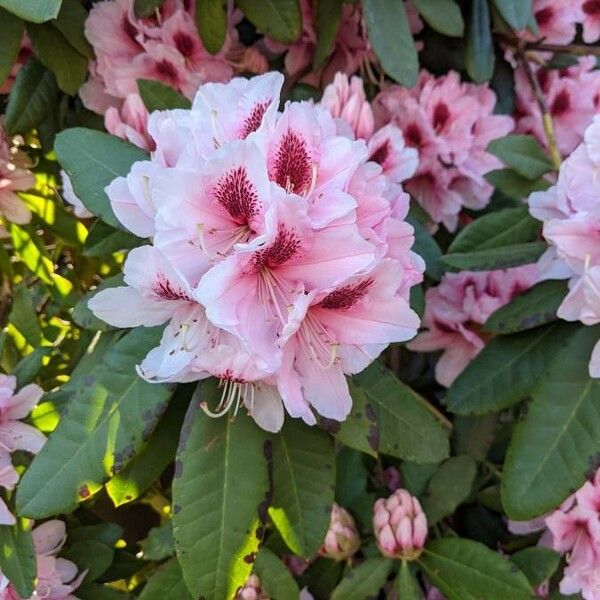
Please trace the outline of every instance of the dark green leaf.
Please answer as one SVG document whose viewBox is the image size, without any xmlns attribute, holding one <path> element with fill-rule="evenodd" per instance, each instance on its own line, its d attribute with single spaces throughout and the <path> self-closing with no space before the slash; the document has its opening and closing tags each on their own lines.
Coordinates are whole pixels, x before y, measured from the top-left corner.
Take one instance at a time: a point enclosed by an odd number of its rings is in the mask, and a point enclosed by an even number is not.
<svg viewBox="0 0 600 600">
<path fill-rule="evenodd" d="M 367 410 L 372 410 L 379 425 L 379 432 L 368 429 L 364 434 L 369 436 L 368 443 L 373 448 L 378 447 L 380 452 L 406 460 L 423 463 L 437 462 L 447 457 L 449 444 L 446 433 L 440 423 L 432 413 L 431 408 L 427 401 L 395 377 L 387 368 L 376 362 L 360 374 L 353 378 L 354 384 L 365 391 L 368 401 Z"/>
<path fill-rule="evenodd" d="M 533 592 L 524 574 L 499 553 L 491 550 L 482 544 L 471 540 L 447 537 L 438 539 L 428 543 L 418 562 L 430 582 L 434 585 L 450 600 L 508 600 L 532 600 Z"/>
<path fill-rule="evenodd" d="M 332 52 L 342 13 L 343 0 L 319 0 L 317 4 L 317 15 L 316 19 L 317 33 L 317 41 L 313 59 L 313 68 L 316 70 L 323 66 L 326 60 Z"/>
<path fill-rule="evenodd" d="M 551 185 L 548 181 L 542 178 L 532 181 L 520 175 L 512 169 L 507 168 L 491 171 L 485 175 L 485 179 L 493 186 L 509 198 L 517 200 L 522 200 L 528 198 L 531 193 L 548 189 Z"/>
<path fill-rule="evenodd" d="M 429 525 L 434 525 L 444 517 L 454 512 L 456 508 L 470 496 L 477 470 L 476 464 L 473 458 L 467 455 L 463 455 L 450 458 L 441 465 L 433 475 L 429 483 L 428 489 L 423 499 L 423 508 L 427 516 Z"/>
<path fill-rule="evenodd" d="M 175 551 L 172 521 L 169 520 L 161 526 L 152 528 L 149 532 L 147 538 L 140 543 L 143 553 L 143 557 L 147 560 L 160 561 L 165 559 L 174 555 Z"/>
<path fill-rule="evenodd" d="M 331 600 L 365 600 L 365 598 L 376 597 L 380 589 L 384 585 L 393 566 L 393 561 L 382 557 L 368 559 L 355 568 L 347 571 L 344 577 L 334 590 L 331 596 Z"/>
<path fill-rule="evenodd" d="M 142 245 L 144 240 L 129 232 L 121 229 L 116 229 L 101 221 L 98 221 L 93 224 L 85 241 L 83 252 L 85 256 L 98 257 L 106 257 L 118 251 L 127 250 Z"/>
<path fill-rule="evenodd" d="M 3 575 L 7 577 L 14 586 L 20 597 L 28 598 L 34 593 L 34 583 L 37 573 L 35 551 L 30 529 L 25 528 L 24 520 L 19 520 L 15 526 L 0 526 L 0 568 Z"/>
<path fill-rule="evenodd" d="M 507 336 L 500 336 L 490 341 L 486 346 L 469 364 L 453 383 L 448 391 L 445 401 L 451 411 L 460 414 L 483 414 L 503 409 L 515 404 L 529 396 L 547 367 L 564 343 L 565 339 L 577 329 L 572 325 L 561 322 L 549 326 Z"/>
<path fill-rule="evenodd" d="M 552 576 L 560 564 L 561 555 L 547 547 L 538 546 L 536 547 L 529 547 L 513 554 L 510 558 L 521 570 L 525 575 L 532 586 L 537 587 Z"/>
<path fill-rule="evenodd" d="M 504 137 L 493 140 L 487 147 L 487 151 L 497 156 L 508 166 L 522 176 L 532 181 L 537 179 L 552 169 L 552 163 L 545 152 L 532 135 L 509 135 Z"/>
<path fill-rule="evenodd" d="M 27 32 L 31 40 L 34 49 L 39 60 L 55 74 L 59 89 L 70 95 L 75 95 L 85 80 L 87 75 L 88 61 L 71 46 L 59 30 L 50 25 L 37 25 L 29 23 L 27 27 Z"/>
<path fill-rule="evenodd" d="M 193 600 L 193 597 L 188 590 L 183 580 L 181 568 L 176 558 L 173 558 L 158 569 L 148 581 L 139 597 L 139 600 Z"/>
<path fill-rule="evenodd" d="M 248 19 L 262 33 L 266 36 L 284 44 L 291 44 L 299 38 L 302 30 L 302 20 L 298 0 L 264 0 L 260 2 L 253 0 L 237 0 L 237 5 Z"/>
<path fill-rule="evenodd" d="M 477 83 L 481 83 L 490 79 L 493 75 L 495 59 L 491 28 L 488 0 L 472 0 L 469 26 L 467 34 L 467 39 L 465 61 L 466 70 L 473 81 Z"/>
<path fill-rule="evenodd" d="M 432 476 L 438 469 L 439 463 L 428 463 L 420 464 L 404 461 L 401 468 L 403 477 L 403 486 L 412 494 L 416 496 L 421 496 L 426 490 L 429 482 Z"/>
<path fill-rule="evenodd" d="M 156 110 L 185 109 L 191 108 L 191 102 L 184 96 L 166 84 L 154 80 L 138 79 L 137 83 L 140 95 L 148 111 L 152 112 Z"/>
<path fill-rule="evenodd" d="M 261 586 L 271 600 L 285 600 L 299 597 L 300 592 L 298 585 L 285 565 L 276 555 L 267 548 L 263 547 L 258 554 L 255 564 L 255 572 L 259 577 L 261 582 Z"/>
<path fill-rule="evenodd" d="M 335 436 L 338 441 L 347 446 L 376 457 L 379 446 L 379 426 L 377 421 L 377 417 L 372 407 L 369 403 L 369 399 L 365 390 L 355 385 L 349 380 L 349 386 L 353 403 L 351 411 L 347 418 L 340 424 L 335 423 L 333 430 Z"/>
<path fill-rule="evenodd" d="M 105 522 L 94 525 L 83 525 L 78 527 L 70 528 L 68 538 L 70 543 L 84 541 L 94 540 L 112 548 L 124 534 L 123 528 L 118 524 L 110 522 Z"/>
<path fill-rule="evenodd" d="M 158 341 L 161 332 L 154 329 L 138 328 L 119 340 L 103 357 L 102 361 L 83 377 L 83 385 L 76 387 L 66 413 L 62 417 L 59 425 L 25 473 L 18 487 L 17 496 L 17 508 L 20 515 L 37 519 L 72 510 L 78 503 L 95 494 L 109 477 L 119 472 L 137 452 L 146 438 L 150 435 L 167 404 L 171 392 L 164 386 L 145 382 L 136 374 L 135 367 Z"/>
<path fill-rule="evenodd" d="M 445 264 L 454 269 L 460 270 L 483 271 L 489 270 L 504 269 L 525 264 L 535 263 L 547 248 L 546 242 L 531 242 L 511 245 L 498 248 L 486 249 L 473 252 L 458 252 L 444 255 L 440 260 Z"/>
<path fill-rule="evenodd" d="M 440 263 L 442 252 L 434 238 L 429 233 L 421 223 L 415 218 L 409 215 L 407 220 L 414 228 L 415 241 L 412 250 L 424 259 L 426 264 L 426 274 L 437 282 L 443 274 L 443 267 Z"/>
<path fill-rule="evenodd" d="M 62 0 L 0 0 L 0 6 L 27 21 L 35 23 L 41 23 L 53 19 L 58 15 L 61 5 Z"/>
<path fill-rule="evenodd" d="M 296 554 L 308 558 L 316 552 L 323 541 L 329 525 L 331 508 L 334 500 L 335 468 L 335 454 L 333 440 L 323 432 L 315 428 L 306 426 L 296 420 L 288 419 L 280 433 L 273 438 L 273 497 L 269 511 L 271 518 L 290 549 Z"/>
<path fill-rule="evenodd" d="M 71 179 L 74 191 L 86 208 L 110 225 L 120 228 L 122 227 L 114 215 L 104 188 L 117 177 L 127 175 L 133 163 L 147 159 L 148 154 L 131 144 L 113 136 L 101 132 L 83 128 L 74 128 L 63 131 L 56 136 L 55 149 L 59 161 Z"/>
<path fill-rule="evenodd" d="M 415 577 L 411 572 L 410 567 L 408 562 L 402 561 L 398 574 L 397 583 L 398 585 L 399 599 L 404 600 L 422 600 L 423 596 L 423 593 Z"/>
<path fill-rule="evenodd" d="M 160 8 L 164 1 L 165 0 L 134 0 L 134 14 L 138 17 L 143 17 L 148 16 L 155 13 L 155 10 Z"/>
<path fill-rule="evenodd" d="M 448 254 L 457 253 L 466 253 L 535 241 L 541 228 L 541 222 L 529 215 L 528 206 L 522 206 L 515 208 L 508 208 L 481 216 L 462 229 L 450 245 L 448 249 Z"/>
<path fill-rule="evenodd" d="M 453 420 L 452 441 L 453 449 L 456 454 L 468 454 L 478 461 L 483 461 L 487 455 L 490 448 L 494 440 L 494 436 L 495 432 L 498 427 L 497 417 L 494 413 L 480 416 L 467 416 L 457 415 Z"/>
<path fill-rule="evenodd" d="M 204 46 L 209 53 L 216 54 L 222 47 L 225 41 L 227 30 L 227 13 L 223 0 L 196 0 L 196 22 L 198 30 Z"/>
<path fill-rule="evenodd" d="M 538 284 L 526 292 L 517 296 L 508 304 L 495 311 L 487 320 L 484 325 L 484 330 L 495 333 L 513 333 L 537 327 L 551 322 L 557 319 L 557 311 L 568 292 L 567 282 L 559 280 L 549 280 Z"/>
<path fill-rule="evenodd" d="M 46 347 L 40 347 L 24 357 L 15 368 L 12 373 L 17 379 L 17 388 L 20 388 L 32 382 L 42 367 L 43 359 L 52 352 L 52 348 Z"/>
<path fill-rule="evenodd" d="M 71 46 L 80 54 L 88 59 L 93 58 L 93 50 L 85 35 L 85 24 L 88 14 L 80 0 L 64 0 L 57 18 L 50 23 L 61 32 Z"/>
<path fill-rule="evenodd" d="M 460 9 L 455 0 L 413 0 L 413 3 L 425 21 L 435 30 L 445 35 L 456 37 L 462 37 L 464 34 L 464 23 Z"/>
<path fill-rule="evenodd" d="M 588 327 L 584 326 L 567 339 L 563 339 L 562 349 L 556 353 L 553 361 L 533 392 L 533 400 L 523 421 L 516 426 L 506 458 L 502 483 L 502 501 L 507 513 L 512 519 L 523 520 L 544 514 L 557 506 L 575 490 L 581 487 L 590 471 L 594 471 L 600 446 L 600 381 L 589 376 L 588 365 L 593 348 L 600 337 L 600 326 Z"/>
<path fill-rule="evenodd" d="M 52 72 L 47 69 L 33 56 L 19 71 L 11 91 L 5 113 L 5 126 L 9 134 L 24 133 L 37 126 L 46 116 L 54 104 L 58 95 L 58 88 L 55 77 Z"/>
<path fill-rule="evenodd" d="M 85 540 L 69 544 L 69 547 L 61 554 L 67 559 L 75 562 L 81 571 L 89 570 L 83 582 L 88 583 L 95 580 L 109 568 L 114 558 L 114 551 L 111 547 L 96 540 Z"/>
<path fill-rule="evenodd" d="M 13 291 L 13 298 L 11 310 L 9 314 L 9 321 L 23 336 L 31 346 L 36 347 L 40 345 L 42 335 L 35 308 L 33 304 L 32 292 L 22 284 L 15 287 Z"/>
<path fill-rule="evenodd" d="M 409 88 L 416 84 L 418 72 L 418 56 L 409 26 L 404 2 L 391 2 L 387 0 L 363 0 L 363 13 L 367 27 L 369 40 L 386 73 L 395 80 Z"/>
<path fill-rule="evenodd" d="M 77 589 L 77 598 L 81 598 L 81 600 L 130 600 L 130 595 L 126 592 L 121 591 L 115 588 L 96 583 L 91 583 L 83 585 Z"/>
<path fill-rule="evenodd" d="M 188 411 L 182 432 L 173 487 L 173 514 L 174 534 L 177 554 L 187 586 L 196 599 L 200 594 L 208 598 L 229 598 L 237 588 L 244 583 L 251 571 L 253 553 L 257 552 L 259 541 L 256 532 L 258 521 L 258 509 L 268 490 L 267 467 L 265 455 L 266 436 L 247 415 L 240 414 L 234 419 L 227 418 L 213 419 L 199 410 L 197 401 L 193 401 Z M 202 399 L 211 405 L 221 392 L 213 379 L 200 383 Z"/>
<path fill-rule="evenodd" d="M 532 14 L 532 4 L 531 0 L 494 0 L 495 7 L 507 23 L 516 30 L 522 30 L 527 26 Z"/>
<path fill-rule="evenodd" d="M 22 20 L 0 7 L 0 87 L 8 77 L 12 66 L 15 62 L 19 52 L 24 31 L 24 24 Z"/>
</svg>

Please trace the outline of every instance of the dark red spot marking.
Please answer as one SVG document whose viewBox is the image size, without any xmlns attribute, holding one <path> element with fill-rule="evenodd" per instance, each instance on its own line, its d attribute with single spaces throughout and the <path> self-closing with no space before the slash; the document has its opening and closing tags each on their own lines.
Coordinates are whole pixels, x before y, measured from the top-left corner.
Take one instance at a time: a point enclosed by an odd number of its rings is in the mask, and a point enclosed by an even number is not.
<svg viewBox="0 0 600 600">
<path fill-rule="evenodd" d="M 390 153 L 390 145 L 388 141 L 386 141 L 374 151 L 368 159 L 378 164 L 383 165 L 387 159 Z"/>
<path fill-rule="evenodd" d="M 194 40 L 190 36 L 183 32 L 177 32 L 173 38 L 175 45 L 180 54 L 186 58 L 190 58 L 193 53 L 195 48 L 195 44 Z"/>
<path fill-rule="evenodd" d="M 310 156 L 304 139 L 293 131 L 288 130 L 281 140 L 274 163 L 272 170 L 271 178 L 282 187 L 297 194 L 300 194 L 309 189 L 312 181 L 312 172 Z"/>
<path fill-rule="evenodd" d="M 219 203 L 239 225 L 248 225 L 251 219 L 259 213 L 259 204 L 257 192 L 254 186 L 249 179 L 247 173 L 246 169 L 240 166 L 222 176 L 218 181 L 213 191 L 214 196 Z"/>
<path fill-rule="evenodd" d="M 368 278 L 355 284 L 350 284 L 342 287 L 330 293 L 320 302 L 319 306 L 326 309 L 334 309 L 341 310 L 348 309 L 358 302 L 368 291 L 373 282 L 373 278 Z"/>
<path fill-rule="evenodd" d="M 183 290 L 172 285 L 172 283 L 168 280 L 164 274 L 159 274 L 157 279 L 154 283 L 152 287 L 153 292 L 158 296 L 166 300 L 179 300 L 192 301 L 188 294 Z"/>
<path fill-rule="evenodd" d="M 129 20 L 127 14 L 124 14 L 122 21 L 122 28 L 124 32 L 127 36 L 133 43 L 138 44 L 136 37 L 138 32 L 136 28 Z"/>
<path fill-rule="evenodd" d="M 550 111 L 553 116 L 559 116 L 565 114 L 570 108 L 570 96 L 566 90 L 561 90 L 563 91 L 559 92 L 551 104 Z"/>
<path fill-rule="evenodd" d="M 90 496 L 90 492 L 88 486 L 85 484 L 79 488 L 78 493 L 80 497 L 84 499 L 89 497 Z"/>
<path fill-rule="evenodd" d="M 582 8 L 583 12 L 588 15 L 596 15 L 600 13 L 600 0 L 588 0 L 583 3 Z"/>
<path fill-rule="evenodd" d="M 155 69 L 158 75 L 168 80 L 173 83 L 176 83 L 178 80 L 178 73 L 176 67 L 169 61 L 165 59 L 161 59 L 163 60 L 156 62 Z"/>
<path fill-rule="evenodd" d="M 271 98 L 262 102 L 255 104 L 243 123 L 240 133 L 240 139 L 244 139 L 253 132 L 257 131 L 261 124 L 265 113 L 271 103 Z"/>
<path fill-rule="evenodd" d="M 446 104 L 440 101 L 434 108 L 433 117 L 433 126 L 436 131 L 440 130 L 445 126 L 448 121 L 450 117 L 450 112 Z"/>
<path fill-rule="evenodd" d="M 422 134 L 420 129 L 417 124 L 411 123 L 406 129 L 404 133 L 406 141 L 409 146 L 415 147 L 419 147 L 422 142 Z"/>
<path fill-rule="evenodd" d="M 283 264 L 289 260 L 298 252 L 301 247 L 300 239 L 296 232 L 292 229 L 286 229 L 284 225 L 280 223 L 278 226 L 278 230 L 274 241 L 265 248 L 256 252 L 253 258 L 253 262 L 256 268 L 268 267 L 271 268 Z"/>
<path fill-rule="evenodd" d="M 554 15 L 554 11 L 553 7 L 549 6 L 538 11 L 534 14 L 538 26 L 543 26 L 550 22 Z"/>
</svg>

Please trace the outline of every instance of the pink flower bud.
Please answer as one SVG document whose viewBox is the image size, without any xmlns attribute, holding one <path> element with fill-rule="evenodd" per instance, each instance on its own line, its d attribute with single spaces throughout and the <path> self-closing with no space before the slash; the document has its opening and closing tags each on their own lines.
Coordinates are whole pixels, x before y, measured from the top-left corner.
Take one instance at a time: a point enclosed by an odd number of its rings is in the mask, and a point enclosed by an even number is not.
<svg viewBox="0 0 600 600">
<path fill-rule="evenodd" d="M 269 600 L 269 598 L 262 589 L 260 580 L 258 576 L 253 573 L 247 580 L 244 586 L 239 591 L 236 597 L 236 600 Z"/>
<path fill-rule="evenodd" d="M 332 507 L 330 526 L 325 538 L 324 542 L 319 551 L 319 555 L 339 560 L 344 560 L 350 557 L 357 551 L 360 546 L 360 538 L 353 518 L 345 509 L 334 503 Z"/>
<path fill-rule="evenodd" d="M 418 500 L 403 489 L 399 489 L 386 499 L 378 499 L 374 506 L 373 525 L 379 549 L 385 556 L 407 560 L 414 560 L 421 554 L 427 535 L 428 526 L 426 517 Z"/>
</svg>

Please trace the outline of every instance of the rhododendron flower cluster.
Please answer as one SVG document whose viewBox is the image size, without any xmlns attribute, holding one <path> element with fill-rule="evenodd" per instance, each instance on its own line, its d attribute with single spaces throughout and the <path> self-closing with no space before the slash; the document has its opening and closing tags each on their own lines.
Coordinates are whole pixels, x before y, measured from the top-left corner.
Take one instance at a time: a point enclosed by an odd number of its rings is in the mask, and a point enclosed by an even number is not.
<svg viewBox="0 0 600 600">
<path fill-rule="evenodd" d="M 592 479 L 588 481 L 574 494 L 562 503 L 560 507 L 542 518 L 527 522 L 509 522 L 509 529 L 516 533 L 543 532 L 539 544 L 549 547 L 566 556 L 567 564 L 560 585 L 560 592 L 565 595 L 581 593 L 584 600 L 600 600 L 600 470 L 598 470 Z"/>
<path fill-rule="evenodd" d="M 437 362 L 435 370 L 436 379 L 441 385 L 449 387 L 455 379 L 475 356 L 484 348 L 489 335 L 481 331 L 481 327 L 493 312 L 510 302 L 514 297 L 533 286 L 539 279 L 538 265 L 527 265 L 509 269 L 492 271 L 449 273 L 444 275 L 439 285 L 429 288 L 426 294 L 426 306 L 422 325 L 426 329 L 407 345 L 412 350 L 420 352 L 444 351 Z"/>
<path fill-rule="evenodd" d="M 43 394 L 43 390 L 35 384 L 27 385 L 15 393 L 17 382 L 14 376 L 0 374 L 0 486 L 6 490 L 13 490 L 19 479 L 19 475 L 12 463 L 11 454 L 17 450 L 24 450 L 35 454 L 39 452 L 46 440 L 44 434 L 34 427 L 25 423 L 21 422 L 38 403 Z M 2 498 L 0 498 L 0 525 L 14 524 L 16 521 Z"/>
<path fill-rule="evenodd" d="M 227 36 L 224 45 L 217 54 L 212 55 L 205 49 L 199 36 L 194 19 L 195 3 L 185 0 L 167 0 L 149 17 L 136 17 L 134 10 L 134 0 L 108 0 L 96 3 L 90 12 L 85 27 L 85 34 L 94 49 L 96 59 L 90 67 L 91 77 L 80 91 L 81 98 L 88 108 L 103 115 L 109 107 L 116 107 L 131 94 L 138 94 L 136 79 L 151 79 L 165 83 L 191 98 L 200 84 L 209 81 L 228 81 L 235 72 L 264 72 L 267 66 L 265 58 L 254 48 L 246 48 L 239 42 L 234 25 L 237 17 L 230 13 Z"/>
<path fill-rule="evenodd" d="M 557 183 L 546 191 L 533 193 L 529 199 L 530 211 L 533 216 L 544 221 L 543 235 L 552 246 L 540 260 L 540 268 L 544 278 L 569 279 L 569 292 L 558 309 L 558 316 L 568 321 L 580 321 L 587 326 L 600 323 L 600 203 L 598 175 L 600 164 L 600 116 L 596 116 L 585 132 L 585 140 L 561 165 Z M 600 377 L 600 341 L 594 348 L 589 367 L 591 377 Z"/>
<path fill-rule="evenodd" d="M 71 561 L 57 556 L 66 541 L 66 528 L 64 522 L 57 520 L 49 520 L 35 527 L 32 532 L 37 564 L 37 577 L 35 591 L 29 599 L 23 599 L 17 592 L 13 585 L 4 575 L 0 573 L 0 600 L 32 600 L 36 599 L 55 600 L 78 600 L 72 593 L 80 586 L 87 571 L 78 574 L 78 567 Z"/>
<path fill-rule="evenodd" d="M 395 84 L 386 86 L 373 101 L 376 128 L 392 123 L 402 131 L 406 144 L 418 150 L 419 165 L 417 171 L 405 184 L 406 189 L 425 210 L 435 223 L 443 223 L 449 231 L 454 231 L 462 208 L 480 209 L 486 206 L 492 193 L 492 187 L 484 178 L 485 174 L 502 166 L 501 160 L 485 151 L 490 142 L 509 133 L 513 127 L 513 121 L 509 116 L 492 114 L 497 98 L 488 86 L 461 82 L 458 74 L 452 71 L 440 78 L 422 70 L 416 85 L 410 89 Z"/>
<path fill-rule="evenodd" d="M 409 288 L 422 279 L 423 261 L 412 252 L 413 229 L 403 220 L 408 209 L 408 196 L 370 157 L 366 142 L 338 134 L 334 119 L 323 109 L 308 103 L 289 103 L 277 113 L 282 76 L 269 74 L 248 80 L 234 79 L 228 84 L 206 84 L 200 88 L 190 111 L 158 111 L 149 116 L 148 131 L 156 146 L 149 161 L 135 163 L 127 177 L 117 178 L 106 190 L 117 218 L 134 234 L 152 239 L 152 243 L 130 251 L 124 269 L 126 286 L 101 291 L 89 302 L 94 314 L 117 327 L 166 325 L 160 346 L 150 352 L 138 369 L 148 381 L 194 381 L 213 375 L 221 381 L 223 396 L 217 406 L 202 408 L 217 416 L 243 404 L 262 427 L 276 432 L 283 424 L 283 404 L 290 415 L 315 424 L 314 410 L 326 418 L 344 420 L 352 405 L 344 374 L 360 372 L 390 343 L 413 338 L 420 321 L 408 303 Z"/>
</svg>

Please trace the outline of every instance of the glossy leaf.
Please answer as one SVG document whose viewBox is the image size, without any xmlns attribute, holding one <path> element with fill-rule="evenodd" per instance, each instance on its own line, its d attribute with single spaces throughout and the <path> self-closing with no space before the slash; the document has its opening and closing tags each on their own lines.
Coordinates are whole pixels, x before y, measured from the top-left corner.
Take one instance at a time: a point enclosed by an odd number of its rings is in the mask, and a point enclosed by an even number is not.
<svg viewBox="0 0 600 600">
<path fill-rule="evenodd" d="M 420 222 L 409 214 L 407 221 L 413 226 L 414 230 L 415 241 L 412 250 L 424 259 L 426 264 L 426 274 L 437 282 L 443 274 L 444 269 L 440 262 L 442 252 L 436 241 Z"/>
<path fill-rule="evenodd" d="M 331 596 L 331 600 L 363 600 L 372 596 L 376 596 L 379 590 L 384 584 L 393 566 L 393 561 L 389 559 L 381 557 L 367 559 L 358 566 L 347 571 L 344 577 L 334 590 Z"/>
<path fill-rule="evenodd" d="M 19 285 L 14 288 L 12 306 L 9 315 L 9 321 L 23 336 L 31 346 L 36 347 L 40 345 L 42 335 L 34 305 L 33 304 L 32 292 L 23 285 Z"/>
<path fill-rule="evenodd" d="M 97 288 L 86 294 L 76 303 L 73 309 L 73 320 L 76 324 L 85 329 L 89 329 L 97 331 L 108 331 L 114 328 L 101 319 L 96 317 L 88 305 L 90 299 L 100 291 L 106 289 L 123 285 L 123 276 L 121 273 L 106 279 L 101 282 Z"/>
<path fill-rule="evenodd" d="M 445 35 L 456 37 L 463 36 L 465 27 L 460 8 L 454 0 L 413 0 L 413 3 L 420 14 L 427 23 L 435 30 Z"/>
<path fill-rule="evenodd" d="M 138 79 L 137 83 L 140 95 L 144 104 L 149 112 L 157 110 L 186 109 L 191 108 L 191 102 L 184 96 L 169 86 L 155 80 Z"/>
<path fill-rule="evenodd" d="M 158 569 L 150 578 L 139 597 L 139 600 L 193 600 L 193 597 L 188 590 L 183 580 L 182 571 L 177 559 L 173 558 Z"/>
<path fill-rule="evenodd" d="M 522 176 L 530 180 L 535 180 L 551 170 L 552 170 L 552 163 L 545 152 L 532 135 L 510 135 L 493 140 L 488 146 L 487 151 L 497 156 L 509 167 Z"/>
<path fill-rule="evenodd" d="M 521 570 L 525 575 L 532 586 L 535 587 L 550 579 L 558 567 L 560 563 L 561 558 L 560 554 L 549 548 L 541 546 L 529 547 L 512 554 L 510 558 Z"/>
<path fill-rule="evenodd" d="M 536 191 L 542 191 L 548 189 L 551 184 L 547 180 L 540 178 L 533 181 L 522 176 L 512 169 L 500 169 L 492 171 L 486 174 L 485 178 L 491 185 L 509 198 L 521 201 L 529 197 L 530 194 Z"/>
<path fill-rule="evenodd" d="M 168 520 L 162 525 L 151 529 L 148 533 L 147 537 L 140 544 L 143 554 L 144 559 L 148 560 L 159 561 L 163 560 L 174 555 L 175 551 L 172 521 Z"/>
<path fill-rule="evenodd" d="M 299 38 L 302 30 L 302 20 L 298 0 L 264 0 L 260 2 L 253 0 L 237 0 L 237 4 L 249 21 L 253 23 L 260 32 L 280 43 L 291 44 Z"/>
<path fill-rule="evenodd" d="M 464 270 L 481 271 L 488 270 L 503 269 L 536 262 L 547 248 L 546 242 L 529 242 L 516 244 L 495 248 L 479 250 L 472 252 L 456 252 L 444 255 L 440 260 L 445 264 L 457 270 Z"/>
<path fill-rule="evenodd" d="M 495 61 L 490 18 L 488 0 L 472 0 L 470 18 L 467 34 L 467 39 L 465 61 L 465 67 L 471 79 L 477 83 L 481 83 L 491 79 L 494 69 L 494 65 Z"/>
<path fill-rule="evenodd" d="M 196 0 L 196 24 L 204 46 L 209 53 L 216 54 L 222 47 L 225 41 L 227 32 L 227 11 L 223 0 Z"/>
<path fill-rule="evenodd" d="M 0 568 L 3 574 L 14 586 L 20 597 L 29 598 L 33 593 L 35 588 L 34 584 L 37 574 L 35 552 L 31 532 L 23 520 L 19 520 L 16 525 L 10 526 L 4 525 L 0 527 Z"/>
<path fill-rule="evenodd" d="M 67 41 L 78 53 L 87 58 L 93 58 L 93 51 L 91 46 L 85 35 L 85 24 L 88 14 L 84 7 L 79 0 L 64 0 L 57 18 L 51 21 L 51 25 L 61 32 Z"/>
<path fill-rule="evenodd" d="M 405 7 L 403 2 L 390 2 L 386 0 L 363 0 L 363 13 L 367 28 L 369 40 L 385 72 L 396 81 L 411 88 L 416 82 L 418 73 L 418 58 L 411 32 L 409 26 Z"/>
<path fill-rule="evenodd" d="M 4 9 L 0 8 L 0 87 L 5 82 L 18 55 L 24 31 L 24 24 L 22 20 Z"/>
<path fill-rule="evenodd" d="M 335 455 L 333 441 L 328 435 L 316 428 L 303 425 L 296 420 L 288 419 L 280 433 L 273 437 L 273 496 L 269 510 L 269 515 L 290 549 L 296 554 L 307 558 L 313 555 L 321 545 L 329 525 L 331 507 L 334 501 L 335 469 Z"/>
<path fill-rule="evenodd" d="M 563 341 L 562 346 L 534 391 L 526 416 L 516 427 L 507 453 L 502 482 L 502 501 L 509 517 L 516 520 L 523 520 L 541 515 L 553 509 L 583 484 L 596 462 L 600 445 L 600 381 L 589 376 L 588 363 L 594 346 L 600 337 L 600 326 L 589 327 L 583 326 L 573 335 Z"/>
<path fill-rule="evenodd" d="M 106 257 L 118 251 L 127 250 L 134 248 L 143 244 L 144 240 L 129 232 L 121 229 L 116 229 L 101 221 L 97 221 L 92 226 L 86 239 L 83 250 L 84 255 L 94 257 Z"/>
<path fill-rule="evenodd" d="M 54 18 L 58 15 L 61 6 L 62 0 L 0 0 L 0 6 L 27 21 L 35 23 L 42 23 L 50 20 Z"/>
<path fill-rule="evenodd" d="M 517 31 L 524 29 L 527 25 L 532 15 L 532 0 L 494 0 L 494 5 L 506 22 Z"/>
<path fill-rule="evenodd" d="M 397 581 L 399 595 L 399 599 L 404 600 L 422 600 L 423 594 L 421 589 L 415 577 L 411 572 L 409 564 L 407 561 L 402 561 L 398 574 Z"/>
<path fill-rule="evenodd" d="M 333 49 L 341 19 L 343 2 L 342 0 L 319 0 L 316 10 L 317 14 L 316 18 L 317 38 L 316 46 L 313 59 L 313 68 L 316 70 L 323 66 Z"/>
<path fill-rule="evenodd" d="M 108 570 L 113 561 L 115 553 L 113 548 L 97 540 L 83 540 L 72 543 L 70 543 L 68 548 L 62 552 L 62 556 L 68 560 L 75 562 L 81 571 L 86 570 L 88 571 L 84 580 L 87 583 L 95 580 Z"/>
<path fill-rule="evenodd" d="M 299 587 L 286 566 L 276 555 L 264 546 L 259 552 L 255 564 L 255 571 L 261 582 L 261 586 L 267 595 L 271 598 L 275 600 L 299 597 L 300 593 Z"/>
</svg>

